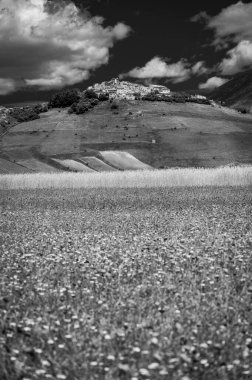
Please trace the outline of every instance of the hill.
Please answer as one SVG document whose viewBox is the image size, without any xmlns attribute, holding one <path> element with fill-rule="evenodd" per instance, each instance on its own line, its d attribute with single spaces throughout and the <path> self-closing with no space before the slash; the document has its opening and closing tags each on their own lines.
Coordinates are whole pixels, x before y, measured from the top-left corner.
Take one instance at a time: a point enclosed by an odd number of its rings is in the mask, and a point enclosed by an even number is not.
<svg viewBox="0 0 252 380">
<path fill-rule="evenodd" d="M 175 103 L 159 102 L 121 100 L 117 102 L 118 107 L 114 110 L 109 101 L 100 102 L 97 106 L 82 115 L 68 114 L 67 109 L 51 109 L 48 113 L 43 113 L 39 119 L 19 124 L 9 129 L 0 140 L 0 157 L 26 167 L 31 170 L 39 169 L 39 161 L 43 172 L 48 165 L 58 170 L 66 170 L 62 162 L 57 160 L 76 160 L 86 165 L 84 157 L 95 157 L 113 167 L 113 162 L 106 162 L 106 156 L 101 152 L 108 151 L 116 151 L 127 152 L 142 162 L 155 168 L 168 167 L 214 167 L 234 163 L 252 163 L 252 115 L 243 115 L 229 108 L 193 103 Z"/>
<path fill-rule="evenodd" d="M 223 85 L 216 89 L 211 93 L 211 97 L 216 100 L 223 101 L 227 105 L 245 112 L 252 111 L 252 70 L 236 74 L 232 79 Z"/>
</svg>

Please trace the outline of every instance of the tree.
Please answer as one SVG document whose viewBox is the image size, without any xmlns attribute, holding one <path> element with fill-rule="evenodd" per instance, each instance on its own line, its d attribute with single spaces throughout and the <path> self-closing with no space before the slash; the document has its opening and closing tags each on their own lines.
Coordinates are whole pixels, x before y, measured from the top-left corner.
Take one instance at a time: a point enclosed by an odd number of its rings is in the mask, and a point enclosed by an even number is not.
<svg viewBox="0 0 252 380">
<path fill-rule="evenodd" d="M 71 106 L 74 103 L 78 103 L 80 99 L 80 93 L 78 89 L 73 89 L 69 90 L 69 89 L 57 93 L 54 95 L 52 97 L 49 102 L 49 108 L 62 108 Z"/>
<path fill-rule="evenodd" d="M 83 99 L 85 100 L 81 100 L 76 106 L 76 110 L 75 113 L 78 114 L 82 114 L 86 112 L 90 109 L 94 107 L 93 106 L 90 101 L 87 100 L 87 99 Z"/>
<path fill-rule="evenodd" d="M 108 101 L 109 99 L 109 94 L 105 93 L 101 93 L 99 96 L 99 101 Z"/>
<path fill-rule="evenodd" d="M 93 90 L 91 89 L 87 89 L 83 94 L 83 98 L 90 99 L 98 99 L 98 97 L 97 93 Z"/>
<path fill-rule="evenodd" d="M 23 107 L 25 108 L 18 108 L 14 109 L 10 112 L 10 116 L 17 120 L 19 122 L 23 122 L 39 119 L 40 117 L 37 112 L 35 112 L 32 108 L 28 107 Z"/>
</svg>

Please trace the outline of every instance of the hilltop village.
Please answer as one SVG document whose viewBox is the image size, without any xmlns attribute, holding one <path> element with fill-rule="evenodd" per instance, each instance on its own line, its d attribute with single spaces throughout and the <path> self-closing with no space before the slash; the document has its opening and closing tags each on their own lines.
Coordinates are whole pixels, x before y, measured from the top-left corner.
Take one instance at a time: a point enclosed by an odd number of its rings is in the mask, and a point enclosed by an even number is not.
<svg viewBox="0 0 252 380">
<path fill-rule="evenodd" d="M 94 84 L 94 85 L 89 87 L 88 90 L 93 90 L 98 96 L 102 94 L 108 94 L 110 99 L 119 100 L 123 99 L 128 100 L 134 100 L 149 95 L 153 93 L 158 93 L 164 95 L 170 95 L 171 91 L 167 87 L 158 85 L 153 85 L 147 86 L 135 83 L 124 81 L 120 81 L 118 77 L 109 81 Z"/>
<path fill-rule="evenodd" d="M 126 81 L 122 81 L 118 78 L 114 78 L 114 79 L 100 83 L 97 83 L 92 86 L 88 87 L 88 90 L 94 91 L 98 96 L 107 95 L 109 99 L 116 100 L 141 100 L 139 99 L 148 100 L 172 100 L 183 97 L 188 101 L 201 101 L 203 102 L 207 100 L 206 96 L 195 94 L 196 95 L 187 94 L 182 96 L 172 92 L 170 89 L 163 85 L 151 84 L 147 86 L 140 84 Z"/>
</svg>

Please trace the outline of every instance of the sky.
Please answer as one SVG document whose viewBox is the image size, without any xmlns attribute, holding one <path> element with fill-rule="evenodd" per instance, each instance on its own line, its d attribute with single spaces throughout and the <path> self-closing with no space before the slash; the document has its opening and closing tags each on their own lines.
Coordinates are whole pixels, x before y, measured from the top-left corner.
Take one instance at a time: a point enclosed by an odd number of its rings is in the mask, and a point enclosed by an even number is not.
<svg viewBox="0 0 252 380">
<path fill-rule="evenodd" d="M 228 81 L 234 75 L 252 67 L 252 1 L 236 2 L 225 0 L 215 2 L 208 0 L 203 1 L 131 0 L 0 0 L 0 104 L 28 101 L 47 100 L 54 93 L 62 89 L 76 87 L 83 90 L 94 83 L 109 80 L 115 77 L 147 84 L 152 83 L 164 84 L 173 91 L 213 89 Z"/>
</svg>

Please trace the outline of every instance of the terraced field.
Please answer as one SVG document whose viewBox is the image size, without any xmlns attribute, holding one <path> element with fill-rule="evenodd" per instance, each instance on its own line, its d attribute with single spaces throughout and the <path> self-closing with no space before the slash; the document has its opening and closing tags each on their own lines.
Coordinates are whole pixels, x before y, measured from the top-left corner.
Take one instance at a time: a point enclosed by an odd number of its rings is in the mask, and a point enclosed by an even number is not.
<svg viewBox="0 0 252 380">
<path fill-rule="evenodd" d="M 58 170 L 52 166 L 45 163 L 37 159 L 33 158 L 28 158 L 30 159 L 26 159 L 18 160 L 18 163 L 26 168 L 36 172 L 50 173 L 57 172 Z"/>
<path fill-rule="evenodd" d="M 93 170 L 85 165 L 77 161 L 69 159 L 61 160 L 63 159 L 55 159 L 53 160 L 59 163 L 64 167 L 68 169 L 73 171 L 84 172 L 93 172 Z"/>
<path fill-rule="evenodd" d="M 142 170 L 151 169 L 151 166 L 144 163 L 137 159 L 131 154 L 127 152 L 119 151 L 102 151 L 100 152 L 103 158 L 110 164 L 119 169 L 124 170 Z"/>
<path fill-rule="evenodd" d="M 115 152 L 111 151 L 109 152 L 98 152 L 97 154 L 104 155 L 104 159 L 111 163 L 109 164 L 96 157 L 89 156 L 72 159 L 63 159 L 47 157 L 43 155 L 39 155 L 35 151 L 35 157 L 32 156 L 32 152 L 21 152 L 20 155 L 26 157 L 16 160 L 17 164 L 8 160 L 0 158 L 0 174 L 13 174 L 34 172 L 43 173 L 52 173 L 60 171 L 87 172 L 85 173 L 96 172 L 111 172 L 119 170 L 141 170 L 150 168 L 150 166 L 143 163 L 138 160 L 130 154 L 126 152 Z"/>
<path fill-rule="evenodd" d="M 0 380 L 30 379 L 35 380 L 53 379 L 72 380 L 94 379 L 155 380 L 165 379 L 178 380 L 249 380 L 252 375 L 252 263 L 251 259 L 252 237 L 251 225 L 252 207 L 252 187 L 182 188 L 130 189 L 22 190 L 0 191 L 1 217 L 0 262 Z"/>
<path fill-rule="evenodd" d="M 89 167 L 99 172 L 107 172 L 116 171 L 117 169 L 109 165 L 96 157 L 81 157 L 80 160 L 82 162 Z"/>
<path fill-rule="evenodd" d="M 4 159 L 2 158 L 0 158 L 0 174 L 20 174 L 33 172 L 30 170 L 24 166 L 22 166 Z"/>
</svg>

